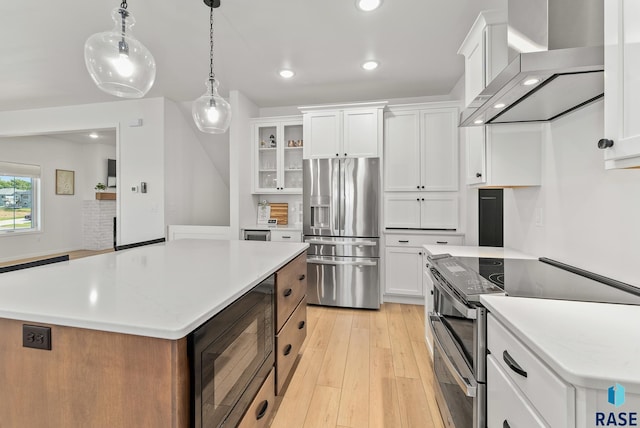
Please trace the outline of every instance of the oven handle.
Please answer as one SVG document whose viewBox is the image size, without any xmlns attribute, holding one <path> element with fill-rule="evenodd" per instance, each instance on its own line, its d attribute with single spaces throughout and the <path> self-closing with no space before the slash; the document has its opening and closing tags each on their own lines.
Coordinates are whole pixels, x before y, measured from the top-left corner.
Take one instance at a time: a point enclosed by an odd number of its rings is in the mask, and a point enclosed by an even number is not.
<svg viewBox="0 0 640 428">
<path fill-rule="evenodd" d="M 434 344 L 438 349 L 442 355 L 442 360 L 450 373 L 467 397 L 476 397 L 477 391 L 477 384 L 473 378 L 474 377 L 469 375 L 470 381 L 464 378 L 453 362 L 449 359 L 444 347 L 438 334 L 438 330 L 436 327 L 436 323 L 442 323 L 437 315 L 429 315 L 430 323 L 432 328 L 434 340 Z M 458 354 L 459 352 L 455 346 L 455 344 L 451 338 L 445 338 L 450 342 L 448 348 L 449 349 L 453 348 Z"/>
<path fill-rule="evenodd" d="M 433 284 L 442 294 L 446 295 L 451 302 L 454 308 L 460 312 L 465 318 L 470 319 L 477 319 L 477 309 L 469 307 L 458 298 L 446 287 L 441 285 L 438 280 L 432 273 L 429 269 L 429 276 L 431 277 Z"/>
<path fill-rule="evenodd" d="M 307 261 L 308 264 L 314 264 L 337 265 L 361 266 L 377 266 L 377 262 L 373 261 L 362 260 L 358 261 L 348 261 L 326 260 L 314 258 L 308 258 Z"/>
</svg>

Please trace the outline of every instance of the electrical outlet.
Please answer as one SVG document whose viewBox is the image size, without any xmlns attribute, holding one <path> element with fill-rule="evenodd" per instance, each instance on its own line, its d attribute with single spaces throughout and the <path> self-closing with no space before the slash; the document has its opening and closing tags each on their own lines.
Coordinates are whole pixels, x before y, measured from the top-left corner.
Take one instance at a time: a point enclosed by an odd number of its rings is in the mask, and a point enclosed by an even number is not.
<svg viewBox="0 0 640 428">
<path fill-rule="evenodd" d="M 28 325 L 24 324 L 23 327 L 23 347 L 47 350 L 51 350 L 51 328 L 49 327 L 38 326 Z"/>
</svg>

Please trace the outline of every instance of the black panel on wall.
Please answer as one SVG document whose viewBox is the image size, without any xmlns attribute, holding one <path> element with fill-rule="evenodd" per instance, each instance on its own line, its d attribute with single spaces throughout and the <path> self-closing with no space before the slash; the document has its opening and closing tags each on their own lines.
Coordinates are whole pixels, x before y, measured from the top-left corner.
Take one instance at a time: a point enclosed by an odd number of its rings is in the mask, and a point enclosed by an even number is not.
<svg viewBox="0 0 640 428">
<path fill-rule="evenodd" d="M 116 160 L 114 159 L 108 159 L 108 171 L 107 176 L 110 177 L 116 177 Z"/>
<path fill-rule="evenodd" d="M 503 189 L 479 189 L 479 246 L 486 246 L 503 247 Z"/>
</svg>

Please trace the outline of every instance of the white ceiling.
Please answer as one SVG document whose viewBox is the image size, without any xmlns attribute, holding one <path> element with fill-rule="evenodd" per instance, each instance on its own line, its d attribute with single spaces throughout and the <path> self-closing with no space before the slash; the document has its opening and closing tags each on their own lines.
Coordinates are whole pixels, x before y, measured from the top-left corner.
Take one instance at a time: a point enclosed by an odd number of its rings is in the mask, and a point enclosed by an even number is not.
<svg viewBox="0 0 640 428">
<path fill-rule="evenodd" d="M 222 0 L 222 5 L 215 13 L 215 70 L 224 97 L 230 89 L 238 89 L 261 107 L 270 107 L 439 95 L 447 95 L 463 73 L 463 59 L 455 53 L 480 10 L 506 6 L 506 0 L 384 0 L 380 9 L 367 13 L 356 10 L 355 0 Z M 17 0 L 0 3 L 0 32 L 3 40 L 0 59 L 0 110 L 9 110 L 119 100 L 100 91 L 92 82 L 85 68 L 83 54 L 84 41 L 92 34 L 112 28 L 111 10 L 119 5 L 119 1 L 93 0 L 59 0 L 46 2 Z M 208 75 L 209 11 L 201 0 L 130 0 L 128 9 L 137 20 L 133 33 L 154 55 L 157 65 L 157 79 L 147 97 L 164 96 L 177 101 L 190 101 L 201 95 Z M 359 66 L 366 59 L 378 59 L 381 64 L 377 71 L 365 72 Z M 276 73 L 283 67 L 293 69 L 297 74 L 293 79 L 284 80 Z"/>
</svg>

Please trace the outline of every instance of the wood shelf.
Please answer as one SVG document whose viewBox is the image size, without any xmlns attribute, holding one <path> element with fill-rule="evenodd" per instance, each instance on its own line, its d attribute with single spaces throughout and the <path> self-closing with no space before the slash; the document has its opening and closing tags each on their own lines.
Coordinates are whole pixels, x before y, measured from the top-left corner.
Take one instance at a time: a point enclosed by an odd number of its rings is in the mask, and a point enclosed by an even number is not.
<svg viewBox="0 0 640 428">
<path fill-rule="evenodd" d="M 108 192 L 96 192 L 96 200 L 116 200 L 116 193 Z"/>
</svg>

